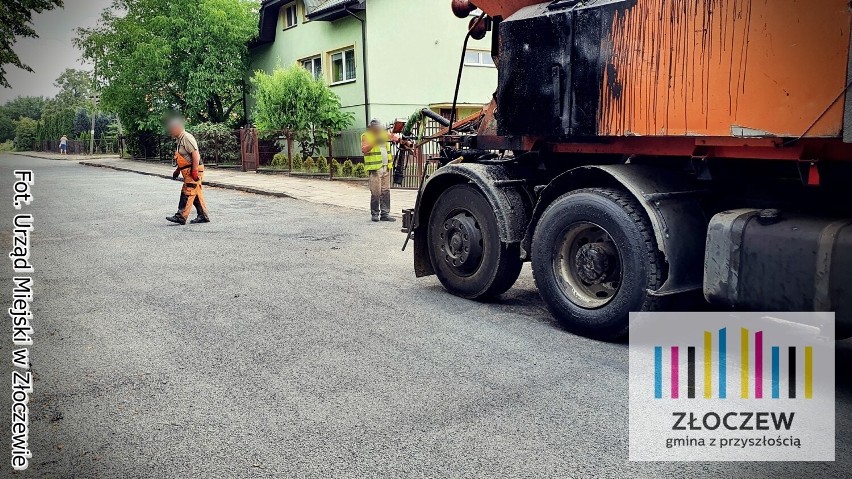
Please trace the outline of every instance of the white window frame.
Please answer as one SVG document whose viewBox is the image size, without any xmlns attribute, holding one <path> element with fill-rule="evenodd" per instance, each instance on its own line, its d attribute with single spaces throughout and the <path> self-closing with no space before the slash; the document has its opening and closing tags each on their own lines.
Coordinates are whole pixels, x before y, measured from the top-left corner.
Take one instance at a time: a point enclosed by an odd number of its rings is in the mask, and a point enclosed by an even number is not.
<svg viewBox="0 0 852 479">
<path fill-rule="evenodd" d="M 292 2 L 282 7 L 283 24 L 284 28 L 282 29 L 286 30 L 297 27 L 299 25 L 298 4 L 297 2 Z M 290 12 L 292 12 L 292 20 L 290 17 Z"/>
<path fill-rule="evenodd" d="M 354 46 L 329 52 L 329 67 L 330 85 L 332 86 L 350 83 L 357 81 L 357 58 L 355 55 L 355 50 Z M 339 54 L 342 56 L 343 67 L 342 71 L 343 79 L 335 82 L 334 75 L 334 57 Z M 355 64 L 354 76 L 351 78 L 347 78 L 346 65 L 347 55 L 351 55 Z"/>
<path fill-rule="evenodd" d="M 322 55 L 317 55 L 310 57 L 304 58 L 299 61 L 303 68 L 307 70 L 317 79 L 322 79 L 324 74 L 324 70 L 322 62 Z M 317 75 L 315 68 L 317 63 L 319 63 L 319 74 Z M 306 64 L 311 64 L 309 69 Z"/>
<path fill-rule="evenodd" d="M 490 51 L 470 49 L 466 52 L 465 59 L 465 66 L 477 67 L 492 68 L 496 68 Z M 478 60 L 474 62 L 469 61 L 467 55 L 472 53 L 478 55 Z M 483 60 L 483 59 L 487 59 L 487 63 Z"/>
</svg>

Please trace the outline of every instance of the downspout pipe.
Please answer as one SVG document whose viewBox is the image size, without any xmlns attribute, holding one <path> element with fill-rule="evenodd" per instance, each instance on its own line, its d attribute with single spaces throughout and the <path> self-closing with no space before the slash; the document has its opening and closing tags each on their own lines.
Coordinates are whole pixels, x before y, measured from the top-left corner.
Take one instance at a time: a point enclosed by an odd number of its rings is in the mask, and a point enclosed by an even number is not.
<svg viewBox="0 0 852 479">
<path fill-rule="evenodd" d="M 362 43 L 362 57 L 363 67 L 364 89 L 365 127 L 371 122 L 371 111 L 369 97 L 368 65 L 367 58 L 367 45 L 366 24 L 366 20 L 358 16 L 350 10 L 348 6 L 345 7 L 345 12 L 359 21 L 361 25 Z"/>
</svg>

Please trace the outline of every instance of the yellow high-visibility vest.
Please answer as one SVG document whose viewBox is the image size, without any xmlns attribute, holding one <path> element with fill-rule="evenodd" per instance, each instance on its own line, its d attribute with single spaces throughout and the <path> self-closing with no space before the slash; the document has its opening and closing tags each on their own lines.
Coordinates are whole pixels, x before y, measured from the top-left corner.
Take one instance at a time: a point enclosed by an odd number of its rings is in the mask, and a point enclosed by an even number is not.
<svg viewBox="0 0 852 479">
<path fill-rule="evenodd" d="M 368 130 L 361 135 L 362 144 L 366 139 L 371 144 L 375 145 L 371 151 L 365 155 L 365 170 L 369 172 L 372 171 L 377 171 L 381 169 L 383 165 L 382 150 L 372 132 Z M 393 159 L 390 138 L 387 133 L 383 132 L 382 135 L 386 143 L 388 159 L 388 170 L 393 170 Z"/>
</svg>

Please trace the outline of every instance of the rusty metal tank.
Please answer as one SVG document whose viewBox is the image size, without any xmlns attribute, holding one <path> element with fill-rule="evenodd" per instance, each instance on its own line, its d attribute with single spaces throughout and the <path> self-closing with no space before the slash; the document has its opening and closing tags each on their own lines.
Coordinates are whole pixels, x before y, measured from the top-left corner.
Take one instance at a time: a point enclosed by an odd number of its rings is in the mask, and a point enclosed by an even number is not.
<svg viewBox="0 0 852 479">
<path fill-rule="evenodd" d="M 848 110 L 847 141 L 852 141 L 852 95 L 847 95 L 852 77 L 848 75 L 852 16 L 849 0 L 601 0 L 595 1 L 473 0 L 473 4 L 493 17 L 501 17 L 497 27 L 500 80 L 498 120 L 504 123 L 501 135 L 538 134 L 566 136 L 668 136 L 836 138 L 844 135 L 844 112 Z M 542 125 L 545 119 L 525 117 L 531 103 L 537 105 L 536 115 L 554 112 L 541 132 L 529 123 Z"/>
</svg>

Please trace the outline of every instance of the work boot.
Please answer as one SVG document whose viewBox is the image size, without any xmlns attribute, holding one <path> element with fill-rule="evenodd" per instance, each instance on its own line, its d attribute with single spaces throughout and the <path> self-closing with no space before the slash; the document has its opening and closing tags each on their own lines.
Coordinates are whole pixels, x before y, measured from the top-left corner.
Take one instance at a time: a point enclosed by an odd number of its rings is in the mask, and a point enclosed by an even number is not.
<svg viewBox="0 0 852 479">
<path fill-rule="evenodd" d="M 185 225 L 186 223 L 186 219 L 181 216 L 182 215 L 176 214 L 174 216 L 165 218 L 167 221 L 181 225 Z"/>
<path fill-rule="evenodd" d="M 200 216 L 195 219 L 191 221 L 190 220 L 190 224 L 201 224 L 210 223 L 210 218 Z"/>
<path fill-rule="evenodd" d="M 381 219 L 377 216 L 373 216 L 372 219 L 373 222 L 379 222 L 380 220 Z"/>
<path fill-rule="evenodd" d="M 381 217 L 380 220 L 384 222 L 396 222 L 396 219 L 392 217 L 386 215 Z"/>
</svg>

